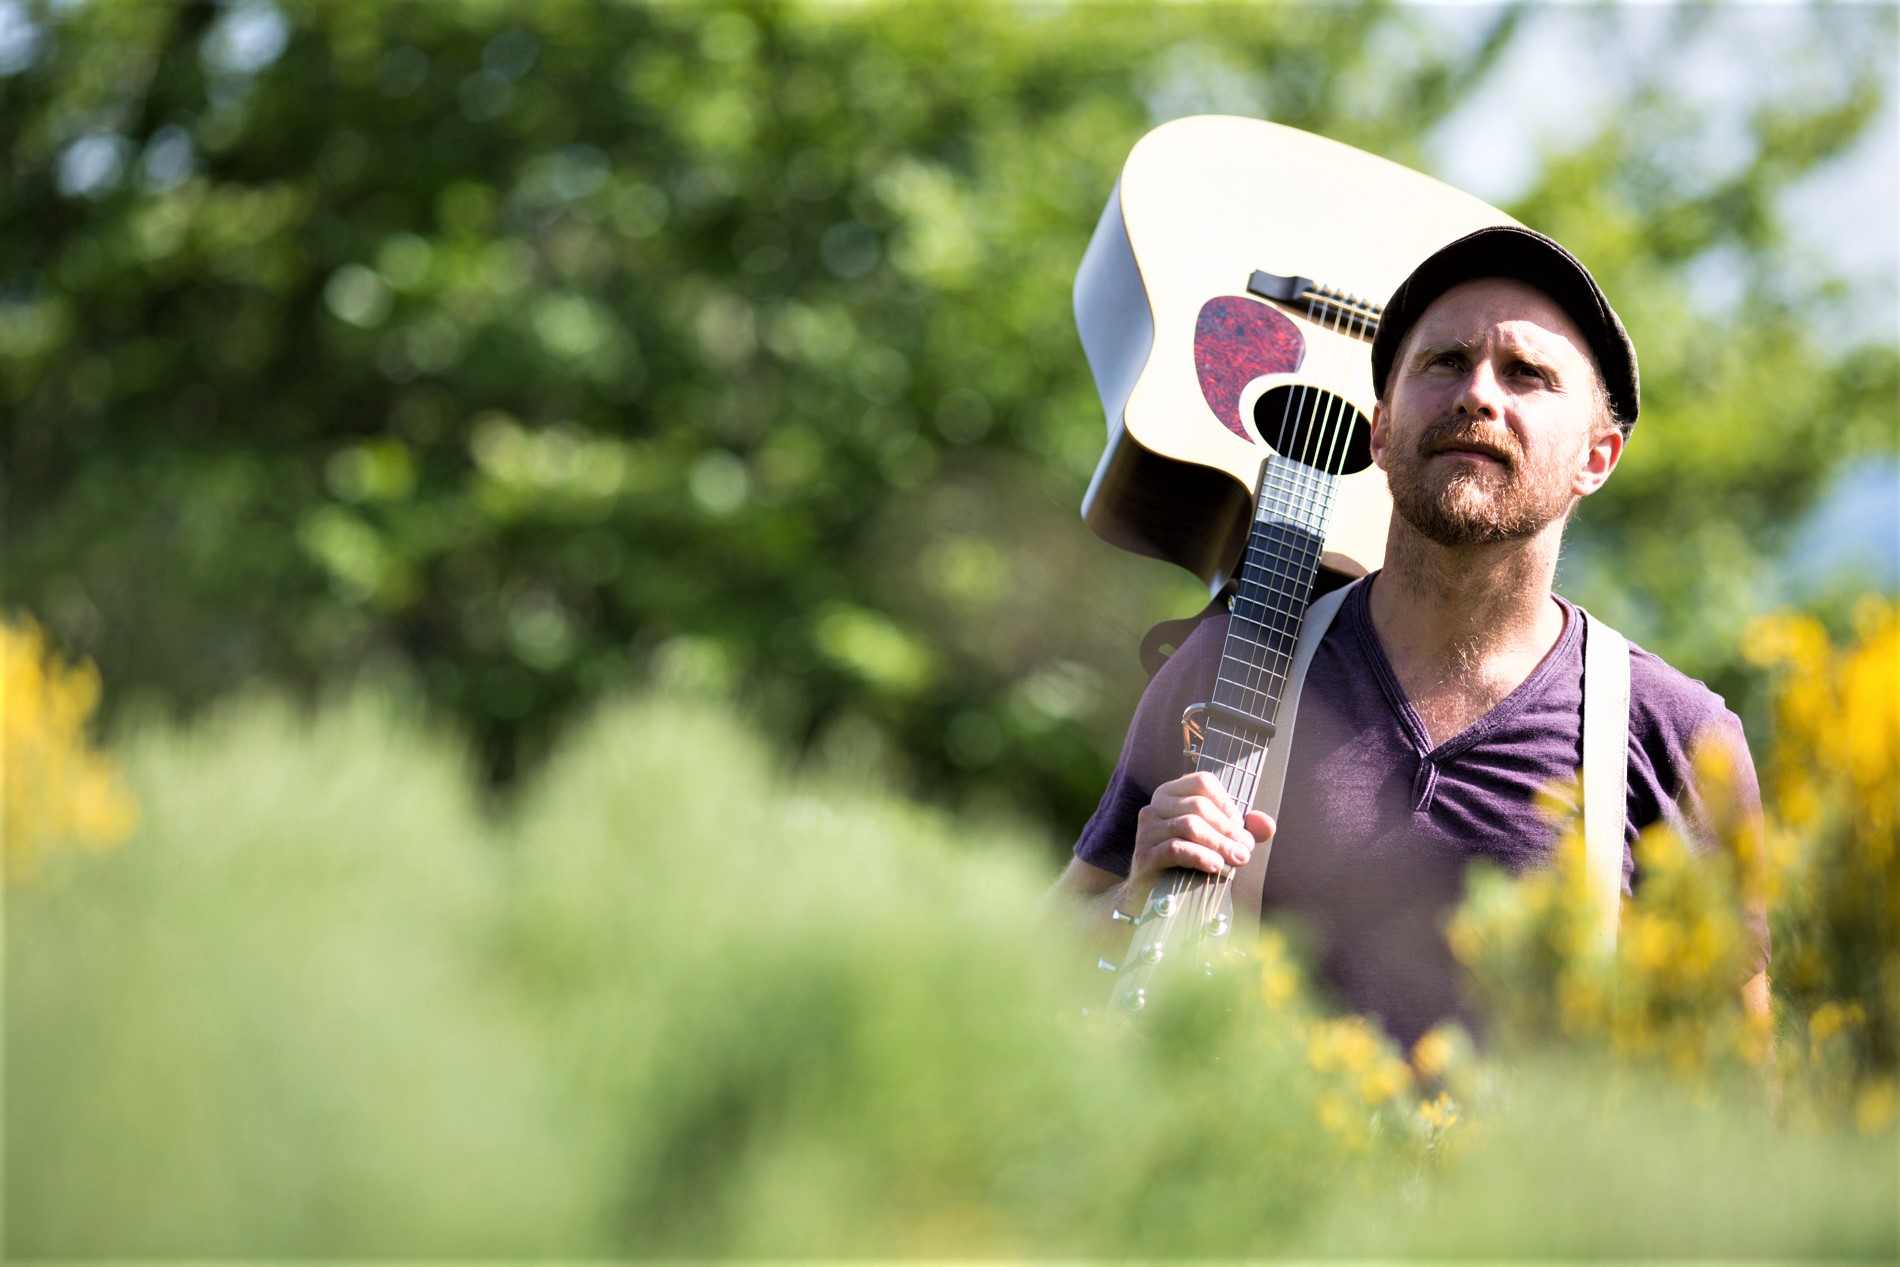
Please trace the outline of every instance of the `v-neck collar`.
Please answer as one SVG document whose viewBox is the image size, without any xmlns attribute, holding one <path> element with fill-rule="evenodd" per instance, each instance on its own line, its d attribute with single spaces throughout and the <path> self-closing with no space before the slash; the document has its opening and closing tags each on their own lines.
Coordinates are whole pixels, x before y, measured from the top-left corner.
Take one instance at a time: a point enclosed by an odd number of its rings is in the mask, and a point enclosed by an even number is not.
<svg viewBox="0 0 1900 1267">
<path fill-rule="evenodd" d="M 1572 660 L 1573 645 L 1581 636 L 1581 623 L 1576 607 L 1558 595 L 1552 595 L 1562 609 L 1565 624 L 1557 641 L 1527 677 L 1502 700 L 1471 725 L 1432 748 L 1428 730 L 1405 693 L 1389 661 L 1370 618 L 1369 592 L 1379 573 L 1375 572 L 1355 589 L 1344 613 L 1394 716 L 1421 760 L 1436 765 L 1457 757 L 1509 722 L 1558 670 L 1558 666 Z"/>
</svg>

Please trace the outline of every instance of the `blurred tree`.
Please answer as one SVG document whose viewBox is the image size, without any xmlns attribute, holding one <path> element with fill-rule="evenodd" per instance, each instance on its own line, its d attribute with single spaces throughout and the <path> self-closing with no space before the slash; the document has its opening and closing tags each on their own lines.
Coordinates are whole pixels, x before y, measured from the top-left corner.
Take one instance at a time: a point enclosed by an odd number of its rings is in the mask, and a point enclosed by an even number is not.
<svg viewBox="0 0 1900 1267">
<path fill-rule="evenodd" d="M 1198 605 L 1192 581 L 1093 541 L 1074 512 L 1101 445 L 1101 417 L 1068 313 L 1071 275 L 1128 146 L 1159 119 L 1210 110 L 1266 116 L 1419 165 L 1422 140 L 1513 45 L 1523 14 L 1499 9 L 1468 42 L 1431 38 L 1420 11 L 1386 7 L 894 5 L 289 1 L 0 3 L 0 389 L 6 429 L 4 602 L 31 608 L 122 695 L 149 692 L 188 707 L 254 677 L 307 685 L 368 665 L 406 668 L 472 730 L 497 778 L 536 756 L 574 706 L 649 677 L 744 693 L 765 724 L 815 754 L 936 795 L 1001 798 L 1071 831 L 1091 809 L 1140 679 L 1132 648 L 1147 624 Z M 1814 332 L 1828 280 L 1788 271 L 1773 211 L 1778 191 L 1856 137 L 1875 108 L 1894 42 L 1891 11 L 1817 14 L 1833 50 L 1826 92 L 1764 104 L 1739 172 L 1671 162 L 1697 140 L 1698 120 L 1671 109 L 1664 67 L 1637 68 L 1632 110 L 1580 149 L 1553 157 L 1515 214 L 1574 243 L 1618 294 L 1645 354 L 1646 412 L 1627 476 L 1581 522 L 1570 568 L 1583 597 L 1692 670 L 1719 677 L 1733 658 L 1731 628 L 1702 616 L 1747 606 L 1773 536 L 1853 451 L 1891 442 L 1895 355 Z M 1733 312 L 1699 312 L 1686 279 L 1709 259 L 1731 260 L 1747 294 Z"/>
</svg>

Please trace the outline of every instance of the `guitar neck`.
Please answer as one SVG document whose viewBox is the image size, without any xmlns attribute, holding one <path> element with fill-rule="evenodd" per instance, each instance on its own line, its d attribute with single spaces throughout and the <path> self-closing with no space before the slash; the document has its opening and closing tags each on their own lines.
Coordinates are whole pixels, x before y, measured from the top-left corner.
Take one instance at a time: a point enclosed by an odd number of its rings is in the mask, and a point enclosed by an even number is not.
<svg viewBox="0 0 1900 1267">
<path fill-rule="evenodd" d="M 1214 774 L 1239 806 L 1252 806 L 1316 577 L 1334 490 L 1334 478 L 1322 470 L 1275 454 L 1263 464 L 1252 530 L 1236 577 L 1229 622 L 1211 699 L 1188 712 L 1202 714 L 1196 769 Z M 1231 924 L 1232 871 L 1217 877 L 1206 872 L 1176 868 L 1156 884 L 1127 955 L 1119 966 L 1102 961 L 1118 973 L 1110 1004 L 1113 1009 L 1140 1011 L 1146 1004 L 1146 986 L 1180 925 L 1191 945 L 1222 945 Z"/>
<path fill-rule="evenodd" d="M 1195 768 L 1215 774 L 1239 806 L 1252 805 L 1265 749 L 1271 741 L 1297 643 L 1312 594 L 1333 497 L 1334 477 L 1306 464 L 1276 454 L 1265 462 L 1255 505 L 1254 524 L 1236 577 L 1228 627 Z"/>
</svg>

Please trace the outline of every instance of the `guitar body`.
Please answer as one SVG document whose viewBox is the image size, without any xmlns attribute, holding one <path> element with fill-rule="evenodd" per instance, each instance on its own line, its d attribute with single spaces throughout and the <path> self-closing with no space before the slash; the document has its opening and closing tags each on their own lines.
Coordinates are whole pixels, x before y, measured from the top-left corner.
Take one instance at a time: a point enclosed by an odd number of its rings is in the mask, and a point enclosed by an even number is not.
<svg viewBox="0 0 1900 1267">
<path fill-rule="evenodd" d="M 1321 137 L 1264 121 L 1200 115 L 1167 123 L 1146 134 L 1133 149 L 1087 248 L 1073 288 L 1076 322 L 1107 418 L 1108 442 L 1082 506 L 1089 527 L 1108 542 L 1185 567 L 1218 592 L 1233 575 L 1250 530 L 1254 497 L 1267 453 L 1305 444 L 1296 413 L 1317 408 L 1346 423 L 1350 442 L 1329 446 L 1336 491 L 1320 566 L 1350 577 L 1379 567 L 1391 506 L 1383 474 L 1370 464 L 1365 441 L 1374 402 L 1365 325 L 1317 318 L 1300 305 L 1271 301 L 1247 290 L 1254 271 L 1305 279 L 1379 306 L 1430 252 L 1477 227 L 1515 222 L 1488 204 L 1405 167 Z"/>
</svg>

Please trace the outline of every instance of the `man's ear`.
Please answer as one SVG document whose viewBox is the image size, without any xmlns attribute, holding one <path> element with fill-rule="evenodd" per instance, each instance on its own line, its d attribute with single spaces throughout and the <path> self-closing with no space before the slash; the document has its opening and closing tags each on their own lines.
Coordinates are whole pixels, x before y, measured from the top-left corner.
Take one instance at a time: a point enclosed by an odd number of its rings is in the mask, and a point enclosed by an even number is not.
<svg viewBox="0 0 1900 1267">
<path fill-rule="evenodd" d="M 1382 401 L 1376 401 L 1371 419 L 1370 450 L 1373 463 L 1381 470 L 1386 469 L 1383 457 L 1385 446 L 1385 425 L 1386 418 L 1385 407 Z"/>
<path fill-rule="evenodd" d="M 1607 480 L 1620 459 L 1626 440 L 1619 427 L 1606 427 L 1591 443 L 1573 480 L 1573 492 L 1579 497 L 1585 497 L 1598 490 Z"/>
</svg>

